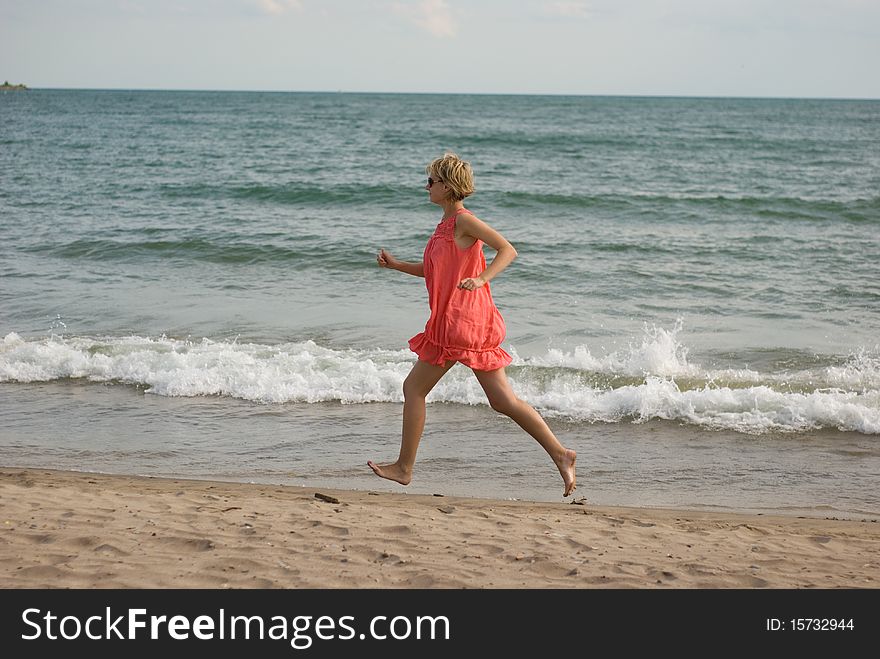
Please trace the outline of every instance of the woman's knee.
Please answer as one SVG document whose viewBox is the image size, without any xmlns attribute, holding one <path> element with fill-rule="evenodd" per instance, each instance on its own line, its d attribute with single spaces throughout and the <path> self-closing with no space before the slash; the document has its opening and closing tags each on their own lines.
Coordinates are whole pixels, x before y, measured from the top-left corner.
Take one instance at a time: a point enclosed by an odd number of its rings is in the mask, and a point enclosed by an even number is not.
<svg viewBox="0 0 880 659">
<path fill-rule="evenodd" d="M 425 398 L 428 392 L 424 392 L 424 386 L 408 377 L 404 381 L 402 389 L 403 389 L 404 399 L 411 400 L 417 398 Z"/>
<path fill-rule="evenodd" d="M 519 401 L 516 397 L 510 396 L 491 397 L 489 400 L 490 405 L 493 410 L 499 413 L 509 416 L 516 411 Z"/>
</svg>

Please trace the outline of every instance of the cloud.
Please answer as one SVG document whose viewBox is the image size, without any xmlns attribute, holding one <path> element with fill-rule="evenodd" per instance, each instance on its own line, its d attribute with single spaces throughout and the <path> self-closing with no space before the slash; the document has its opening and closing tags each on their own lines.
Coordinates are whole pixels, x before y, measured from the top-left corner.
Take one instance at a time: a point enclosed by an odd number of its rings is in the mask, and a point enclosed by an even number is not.
<svg viewBox="0 0 880 659">
<path fill-rule="evenodd" d="M 586 1 L 576 0 L 560 1 L 546 3 L 544 8 L 546 12 L 553 15 L 574 18 L 590 18 L 592 14 Z"/>
<path fill-rule="evenodd" d="M 391 6 L 394 12 L 407 18 L 420 28 L 437 37 L 455 37 L 456 28 L 450 8 L 444 0 L 422 0 L 414 6 L 410 4 L 395 3 Z"/>
<path fill-rule="evenodd" d="M 302 8 L 302 4 L 300 0 L 258 0 L 257 3 L 261 10 L 272 15 L 280 15 L 290 10 L 298 10 Z"/>
</svg>

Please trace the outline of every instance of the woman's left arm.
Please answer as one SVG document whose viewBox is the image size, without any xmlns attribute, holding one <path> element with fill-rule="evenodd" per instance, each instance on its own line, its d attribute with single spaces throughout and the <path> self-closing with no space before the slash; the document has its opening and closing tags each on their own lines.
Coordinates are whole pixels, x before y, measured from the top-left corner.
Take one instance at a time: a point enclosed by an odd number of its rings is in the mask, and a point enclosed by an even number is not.
<svg viewBox="0 0 880 659">
<path fill-rule="evenodd" d="M 486 269 L 478 277 L 463 279 L 459 284 L 459 288 L 474 290 L 481 287 L 490 281 L 507 267 L 517 257 L 517 251 L 500 233 L 481 220 L 470 214 L 462 214 L 457 220 L 457 226 L 461 228 L 463 234 L 482 241 L 497 251 L 496 255 Z"/>
</svg>

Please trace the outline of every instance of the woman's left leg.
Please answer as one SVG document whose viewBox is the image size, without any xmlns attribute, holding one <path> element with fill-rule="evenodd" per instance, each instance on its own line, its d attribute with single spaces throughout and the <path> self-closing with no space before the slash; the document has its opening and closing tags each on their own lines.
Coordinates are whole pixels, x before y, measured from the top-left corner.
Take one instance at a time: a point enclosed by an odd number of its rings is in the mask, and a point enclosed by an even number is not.
<svg viewBox="0 0 880 659">
<path fill-rule="evenodd" d="M 545 450 L 553 460 L 564 480 L 564 496 L 569 496 L 576 487 L 576 477 L 575 470 L 576 452 L 563 446 L 555 436 L 539 413 L 526 402 L 516 397 L 506 376 L 504 367 L 491 371 L 481 371 L 472 369 L 487 396 L 492 409 L 509 417 L 536 440 Z"/>
</svg>

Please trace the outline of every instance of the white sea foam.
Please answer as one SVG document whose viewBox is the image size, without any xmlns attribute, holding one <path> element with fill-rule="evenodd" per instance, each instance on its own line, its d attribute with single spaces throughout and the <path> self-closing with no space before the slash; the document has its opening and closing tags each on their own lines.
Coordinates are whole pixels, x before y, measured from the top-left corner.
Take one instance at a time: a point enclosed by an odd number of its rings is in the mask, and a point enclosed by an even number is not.
<svg viewBox="0 0 880 659">
<path fill-rule="evenodd" d="M 520 360 L 524 364 L 538 366 L 561 367 L 619 375 L 641 376 L 652 375 L 673 377 L 680 376 L 698 376 L 702 374 L 701 369 L 689 364 L 687 358 L 688 349 L 678 341 L 677 336 L 683 327 L 680 319 L 671 331 L 655 326 L 645 326 L 641 344 L 630 344 L 626 350 L 616 351 L 606 356 L 595 358 L 587 346 L 577 346 L 570 354 L 557 349 L 549 349 L 546 355 Z"/>
<path fill-rule="evenodd" d="M 713 371 L 688 362 L 686 349 L 677 341 L 678 325 L 674 330 L 647 329 L 642 343 L 609 355 L 595 358 L 584 345 L 567 354 L 554 349 L 541 356 L 515 360 L 510 377 L 517 394 L 550 415 L 585 422 L 611 422 L 665 419 L 711 428 L 756 433 L 832 428 L 880 435 L 880 359 L 876 353 L 861 351 L 842 365 L 788 373 L 761 373 L 749 369 Z M 10 332 L 0 343 L 0 382 L 41 382 L 74 379 L 139 386 L 151 394 L 166 396 L 226 396 L 266 403 L 339 401 L 343 403 L 402 402 L 402 385 L 415 357 L 407 350 L 330 349 L 312 341 L 273 345 L 202 339 L 198 341 L 133 336 L 121 338 L 59 337 L 27 339 Z M 485 395 L 467 369 L 456 367 L 438 384 L 428 400 L 469 404 L 486 404 Z M 629 377 L 625 384 L 608 385 L 607 378 Z"/>
<path fill-rule="evenodd" d="M 861 394 L 839 390 L 815 391 L 807 394 L 778 392 L 767 386 L 759 386 L 737 389 L 726 387 L 708 387 L 682 391 L 673 380 L 650 376 L 641 385 L 625 386 L 605 391 L 562 386 L 553 390 L 533 391 L 527 386 L 519 393 L 533 404 L 555 414 L 583 421 L 615 422 L 630 419 L 641 422 L 659 418 L 684 422 L 714 429 L 726 429 L 753 434 L 833 428 L 870 434 L 880 434 L 880 392 Z"/>
</svg>

